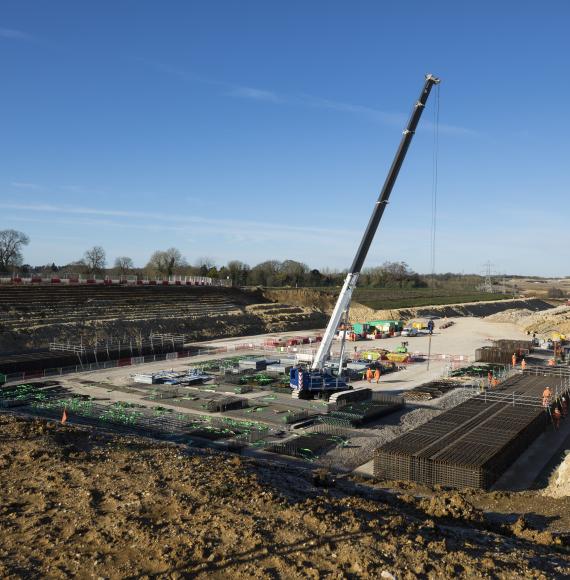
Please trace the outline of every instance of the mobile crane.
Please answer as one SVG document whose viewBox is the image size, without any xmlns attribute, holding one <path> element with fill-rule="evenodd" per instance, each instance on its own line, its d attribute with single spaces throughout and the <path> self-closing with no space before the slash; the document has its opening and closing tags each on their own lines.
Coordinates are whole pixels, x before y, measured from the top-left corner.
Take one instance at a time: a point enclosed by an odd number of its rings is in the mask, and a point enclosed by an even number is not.
<svg viewBox="0 0 570 580">
<path fill-rule="evenodd" d="M 353 292 L 357 284 L 362 267 L 387 204 L 391 193 L 433 86 L 439 83 L 440 79 L 427 73 L 421 94 L 413 109 L 399 146 L 361 241 L 350 269 L 347 275 L 320 345 L 310 369 L 305 369 L 300 366 L 292 368 L 290 372 L 290 385 L 293 396 L 303 398 L 315 395 L 321 396 L 348 388 L 346 382 L 341 378 L 342 368 L 342 346 L 338 376 L 334 376 L 325 365 L 329 357 L 333 340 L 342 317 L 347 317 Z"/>
</svg>

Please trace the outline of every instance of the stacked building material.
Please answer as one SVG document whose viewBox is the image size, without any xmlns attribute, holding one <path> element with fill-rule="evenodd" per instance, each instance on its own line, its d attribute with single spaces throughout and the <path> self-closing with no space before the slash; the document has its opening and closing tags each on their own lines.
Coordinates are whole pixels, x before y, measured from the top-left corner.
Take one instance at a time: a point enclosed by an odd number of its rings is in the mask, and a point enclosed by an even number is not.
<svg viewBox="0 0 570 580">
<path fill-rule="evenodd" d="M 406 480 L 429 485 L 442 485 L 456 488 L 469 487 L 488 489 L 547 425 L 550 421 L 550 414 L 542 407 L 542 391 L 548 385 L 554 394 L 553 401 L 568 391 L 568 378 L 551 375 L 536 376 L 525 374 L 514 376 L 502 384 L 501 388 L 480 394 L 440 415 L 423 425 L 375 450 L 374 473 L 376 477 L 393 480 Z"/>
<path fill-rule="evenodd" d="M 283 419 L 284 423 L 291 424 L 308 419 L 309 417 L 313 415 L 309 410 L 305 409 L 296 409 L 294 410 L 290 410 L 284 414 Z"/>
<path fill-rule="evenodd" d="M 532 350 L 532 341 L 502 339 L 494 341 L 492 347 L 483 347 L 475 351 L 475 361 L 503 364 L 511 364 L 513 353 L 518 357 L 528 355 Z"/>
<path fill-rule="evenodd" d="M 277 374 L 289 374 L 290 370 L 295 365 L 292 363 L 286 363 L 281 362 L 269 365 L 266 369 L 266 373 Z"/>
<path fill-rule="evenodd" d="M 229 397 L 214 398 L 209 400 L 206 404 L 206 409 L 211 412 L 223 412 L 236 409 L 241 409 L 249 407 L 247 399 L 237 397 L 227 396 Z"/>
<path fill-rule="evenodd" d="M 238 364 L 240 370 L 251 370 L 256 371 L 265 370 L 267 367 L 267 362 L 265 358 L 251 358 L 247 359 L 241 359 Z"/>
<path fill-rule="evenodd" d="M 480 364 L 475 364 L 459 368 L 454 370 L 450 373 L 450 377 L 459 378 L 478 378 L 487 377 L 489 372 L 493 373 L 494 375 L 503 374 L 505 371 L 505 365 L 493 363 L 484 363 Z"/>
<path fill-rule="evenodd" d="M 319 433 L 309 433 L 289 440 L 284 442 L 271 445 L 266 450 L 273 453 L 281 454 L 311 460 L 315 459 L 334 447 L 344 444 L 347 439 L 332 435 Z"/>
<path fill-rule="evenodd" d="M 500 349 L 495 347 L 489 347 L 485 346 L 475 350 L 475 360 L 478 362 L 483 362 L 506 365 L 511 364 L 512 360 L 513 351 Z"/>
<path fill-rule="evenodd" d="M 408 401 L 415 400 L 429 400 L 440 397 L 444 394 L 458 387 L 464 386 L 461 382 L 457 381 L 443 380 L 435 380 L 421 385 L 403 393 L 403 397 Z"/>
<path fill-rule="evenodd" d="M 371 400 L 346 404 L 338 409 L 330 412 L 319 419 L 324 423 L 328 424 L 346 427 L 358 427 L 373 420 L 401 409 L 404 405 L 403 398 L 399 397 L 393 397 L 389 398 L 385 395 L 386 399 L 377 401 Z"/>
<path fill-rule="evenodd" d="M 502 350 L 506 350 L 511 352 L 511 354 L 520 351 L 527 353 L 532 352 L 533 345 L 531 340 L 519 340 L 501 339 L 493 341 L 493 346 Z"/>
</svg>

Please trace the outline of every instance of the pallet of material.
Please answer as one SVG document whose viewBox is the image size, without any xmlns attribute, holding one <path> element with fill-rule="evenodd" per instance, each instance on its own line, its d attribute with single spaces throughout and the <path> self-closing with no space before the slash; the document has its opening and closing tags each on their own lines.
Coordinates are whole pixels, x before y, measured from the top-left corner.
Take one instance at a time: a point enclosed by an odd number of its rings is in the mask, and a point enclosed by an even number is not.
<svg viewBox="0 0 570 580">
<path fill-rule="evenodd" d="M 238 364 L 240 370 L 254 370 L 256 371 L 265 370 L 267 366 L 267 363 L 265 359 L 241 359 Z"/>
</svg>

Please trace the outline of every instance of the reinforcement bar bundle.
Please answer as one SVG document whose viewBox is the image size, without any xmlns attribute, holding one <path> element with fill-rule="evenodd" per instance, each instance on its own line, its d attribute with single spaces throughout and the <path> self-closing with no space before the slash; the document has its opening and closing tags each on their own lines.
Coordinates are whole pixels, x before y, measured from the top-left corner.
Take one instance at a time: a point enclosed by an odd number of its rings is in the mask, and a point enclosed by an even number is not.
<svg viewBox="0 0 570 580">
<path fill-rule="evenodd" d="M 556 397 L 567 391 L 568 383 L 567 378 L 554 376 L 534 376 L 525 374 L 515 376 L 504 383 L 494 396 L 477 396 L 440 415 L 423 425 L 375 450 L 374 473 L 376 477 L 392 480 L 406 480 L 431 485 L 438 484 L 456 488 L 469 487 L 488 489 L 506 470 L 520 454 L 542 431 L 550 421 L 550 414 L 542 406 L 542 391 L 549 385 Z"/>
<path fill-rule="evenodd" d="M 386 397 L 386 400 L 374 400 L 351 403 L 343 406 L 336 410 L 332 410 L 326 415 L 320 416 L 320 421 L 327 424 L 335 425 L 345 427 L 357 427 L 373 420 L 401 409 L 405 405 L 402 397 Z"/>
</svg>

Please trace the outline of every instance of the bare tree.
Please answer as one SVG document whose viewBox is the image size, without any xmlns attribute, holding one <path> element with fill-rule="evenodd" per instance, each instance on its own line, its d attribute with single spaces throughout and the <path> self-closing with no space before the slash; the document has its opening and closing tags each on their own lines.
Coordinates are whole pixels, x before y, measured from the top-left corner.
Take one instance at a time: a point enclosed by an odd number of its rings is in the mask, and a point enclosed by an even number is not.
<svg viewBox="0 0 570 580">
<path fill-rule="evenodd" d="M 198 268 L 209 270 L 214 267 L 215 267 L 215 261 L 213 258 L 206 256 L 197 259 L 194 265 Z"/>
<path fill-rule="evenodd" d="M 152 255 L 147 265 L 147 268 L 157 271 L 163 275 L 171 276 L 177 269 L 187 265 L 186 261 L 179 250 L 176 248 L 170 248 L 165 251 L 155 251 Z"/>
<path fill-rule="evenodd" d="M 119 272 L 121 275 L 125 275 L 135 267 L 133 261 L 130 257 L 124 256 L 120 256 L 115 259 L 114 266 Z"/>
<path fill-rule="evenodd" d="M 29 244 L 29 237 L 22 232 L 15 230 L 9 229 L 0 231 L 0 271 L 7 271 L 11 268 L 21 265 L 23 260 L 22 247 Z"/>
<path fill-rule="evenodd" d="M 100 246 L 95 246 L 85 252 L 84 257 L 84 261 L 88 269 L 89 273 L 93 274 L 101 272 L 105 268 L 106 262 L 106 254 L 104 249 Z"/>
</svg>

